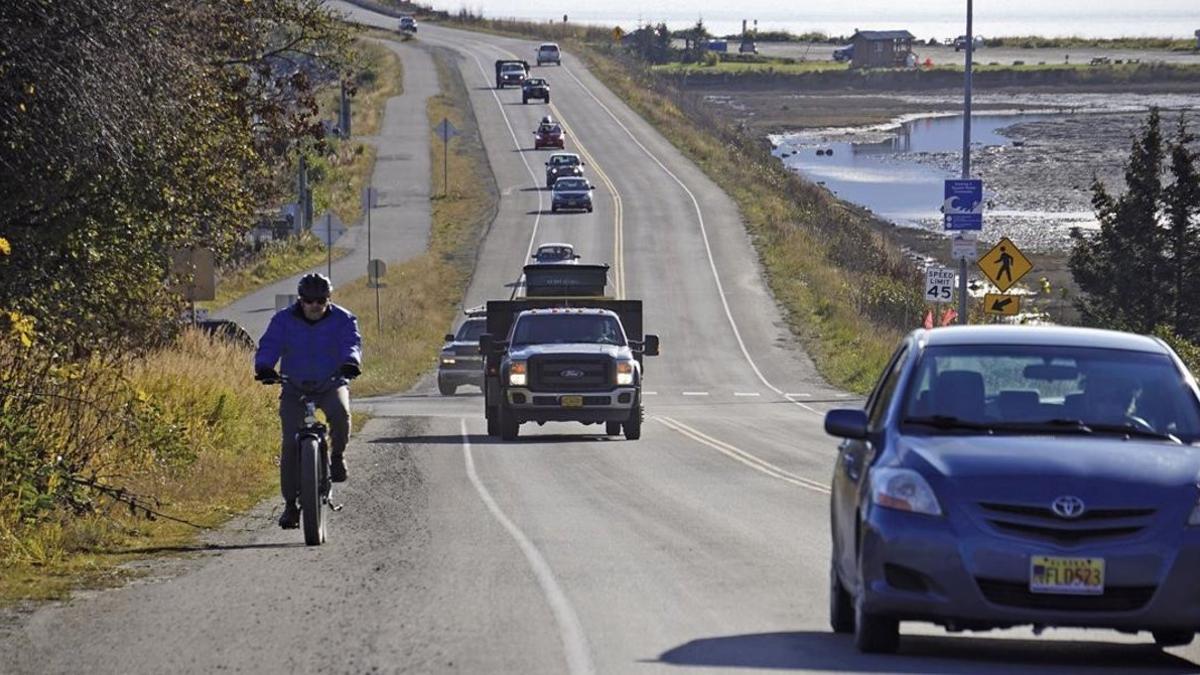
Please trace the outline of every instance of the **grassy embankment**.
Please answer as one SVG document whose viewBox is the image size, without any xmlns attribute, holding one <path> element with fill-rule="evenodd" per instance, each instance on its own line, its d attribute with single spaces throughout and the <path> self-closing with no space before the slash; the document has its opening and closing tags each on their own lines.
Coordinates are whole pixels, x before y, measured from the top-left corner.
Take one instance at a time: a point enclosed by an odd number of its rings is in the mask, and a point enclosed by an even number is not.
<svg viewBox="0 0 1200 675">
<path fill-rule="evenodd" d="M 364 278 L 339 287 L 338 301 L 352 310 L 359 318 L 364 341 L 364 374 L 353 386 L 356 397 L 407 389 L 434 365 L 444 335 L 458 318 L 460 303 L 474 267 L 476 251 L 484 231 L 496 212 L 498 194 L 464 83 L 451 52 L 435 48 L 434 53 L 442 93 L 428 100 L 427 119 L 431 137 L 432 183 L 432 226 L 429 250 L 421 256 L 389 268 L 379 293 L 381 312 L 376 314 L 375 289 L 368 287 Z M 463 133 L 449 140 L 449 190 L 443 190 L 442 170 L 443 145 L 432 129 L 445 116 Z M 382 315 L 382 332 L 377 326 Z"/>
<path fill-rule="evenodd" d="M 136 422 L 119 427 L 114 437 L 93 439 L 102 446 L 89 460 L 89 471 L 97 472 L 103 483 L 158 499 L 156 510 L 203 527 L 213 526 L 248 508 L 276 489 L 278 440 L 276 391 L 253 382 L 247 351 L 188 332 L 177 343 L 142 360 L 126 363 L 122 373 L 108 368 L 98 376 L 111 383 L 104 387 L 109 414 L 130 416 L 133 408 L 145 409 Z M 17 600 L 62 598 L 73 588 L 110 586 L 136 574 L 118 565 L 149 553 L 203 549 L 195 540 L 197 528 L 162 518 L 152 520 L 130 514 L 125 505 L 88 492 L 95 509 L 79 513 L 66 509 L 43 513 L 37 520 L 16 518 L 18 504 L 0 504 L 0 606 Z M 93 405 L 82 409 L 70 399 L 77 390 L 68 386 L 62 391 L 68 396 L 48 396 L 37 405 L 39 443 L 51 447 L 71 442 L 65 429 L 105 424 Z M 72 453 L 80 449 L 63 447 L 55 452 Z"/>
<path fill-rule="evenodd" d="M 362 218 L 361 193 L 369 180 L 375 164 L 375 148 L 352 138 L 347 140 L 329 139 L 327 155 L 309 155 L 310 179 L 313 190 L 314 218 L 331 209 L 345 224 L 354 224 Z M 251 260 L 221 274 L 215 301 L 200 304 L 208 309 L 218 309 L 256 289 L 325 262 L 327 258 L 325 243 L 309 235 L 272 242 Z M 396 55 L 384 47 L 361 39 L 357 47 L 363 58 L 355 80 L 356 92 L 352 101 L 351 129 L 354 135 L 369 135 L 377 133 L 382 121 L 386 100 L 403 92 L 402 63 Z M 335 84 L 326 90 L 319 101 L 320 118 L 336 120 L 341 89 Z M 335 248 L 332 255 L 336 259 L 346 252 Z"/>
</svg>

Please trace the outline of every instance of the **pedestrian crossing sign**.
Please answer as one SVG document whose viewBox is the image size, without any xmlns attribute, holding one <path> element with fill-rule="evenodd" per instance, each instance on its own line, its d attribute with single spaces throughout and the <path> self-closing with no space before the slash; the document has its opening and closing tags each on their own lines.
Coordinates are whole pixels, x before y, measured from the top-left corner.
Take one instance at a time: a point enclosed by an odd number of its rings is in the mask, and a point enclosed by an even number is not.
<svg viewBox="0 0 1200 675">
<path fill-rule="evenodd" d="M 977 265 L 987 279 L 1002 293 L 1006 291 L 1030 271 L 1033 267 L 1032 263 L 1015 245 L 1012 241 L 1005 237 L 1000 240 L 994 247 L 977 260 Z"/>
</svg>

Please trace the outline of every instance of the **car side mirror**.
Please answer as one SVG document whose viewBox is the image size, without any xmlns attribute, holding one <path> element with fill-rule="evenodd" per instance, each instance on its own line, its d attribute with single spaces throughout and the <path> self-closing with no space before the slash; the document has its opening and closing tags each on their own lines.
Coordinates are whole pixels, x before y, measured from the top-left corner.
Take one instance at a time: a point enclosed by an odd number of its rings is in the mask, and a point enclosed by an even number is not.
<svg viewBox="0 0 1200 675">
<path fill-rule="evenodd" d="M 452 334 L 445 334 L 444 339 L 444 341 L 449 342 L 453 342 L 454 340 L 454 335 Z"/>
<path fill-rule="evenodd" d="M 838 437 L 857 440 L 867 439 L 868 419 L 865 411 L 860 409 L 835 409 L 827 412 L 824 422 L 824 427 L 827 434 Z"/>
<path fill-rule="evenodd" d="M 590 184 L 589 185 L 589 190 L 595 190 L 596 188 L 594 185 Z"/>
<path fill-rule="evenodd" d="M 546 167 L 549 167 L 550 166 L 550 162 L 547 161 L 545 164 Z"/>
<path fill-rule="evenodd" d="M 580 165 L 581 166 L 586 166 L 586 162 L 582 162 L 581 160 Z"/>
<path fill-rule="evenodd" d="M 660 345 L 658 335 L 646 334 L 642 342 L 642 354 L 645 356 L 655 356 L 659 355 Z"/>
</svg>

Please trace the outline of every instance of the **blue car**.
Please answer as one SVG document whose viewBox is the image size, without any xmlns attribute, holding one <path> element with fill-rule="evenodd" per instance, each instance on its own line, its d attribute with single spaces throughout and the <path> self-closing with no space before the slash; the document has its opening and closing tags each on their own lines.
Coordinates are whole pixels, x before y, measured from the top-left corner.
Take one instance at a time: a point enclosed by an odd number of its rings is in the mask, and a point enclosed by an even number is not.
<svg viewBox="0 0 1200 675">
<path fill-rule="evenodd" d="M 1088 627 L 1150 632 L 1162 647 L 1189 644 L 1200 627 L 1200 450 L 1200 393 L 1190 372 L 1166 344 L 1155 338 L 1110 331 L 1062 327 L 974 326 L 915 331 L 903 339 L 863 409 L 833 409 L 825 417 L 826 432 L 841 439 L 832 483 L 831 524 L 830 622 L 836 632 L 854 633 L 856 646 L 863 652 L 891 652 L 899 647 L 899 621 L 929 621 L 953 631 L 1013 627 Z"/>
<path fill-rule="evenodd" d="M 573 209 L 593 212 L 592 192 L 594 188 L 587 180 L 581 177 L 566 176 L 556 179 L 553 185 L 551 210 L 556 213 L 561 210 Z"/>
</svg>

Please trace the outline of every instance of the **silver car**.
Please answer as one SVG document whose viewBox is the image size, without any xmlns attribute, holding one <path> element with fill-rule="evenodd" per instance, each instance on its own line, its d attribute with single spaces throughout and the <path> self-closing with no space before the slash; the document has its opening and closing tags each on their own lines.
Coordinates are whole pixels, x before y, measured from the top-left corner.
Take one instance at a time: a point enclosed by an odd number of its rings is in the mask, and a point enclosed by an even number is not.
<svg viewBox="0 0 1200 675">
<path fill-rule="evenodd" d="M 899 646 L 899 621 L 929 621 L 953 630 L 983 630 L 1021 625 L 1104 628 L 1150 632 L 1161 647 L 1188 644 L 1200 628 L 1200 447 L 1200 401 L 1195 380 L 1172 350 L 1158 339 L 1119 332 L 1060 327 L 980 326 L 914 331 L 902 341 L 863 409 L 831 410 L 825 418 L 826 432 L 841 438 L 832 486 L 831 624 L 836 632 L 853 632 L 860 651 L 889 653 Z"/>
</svg>

